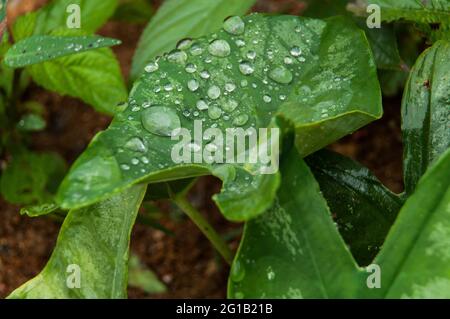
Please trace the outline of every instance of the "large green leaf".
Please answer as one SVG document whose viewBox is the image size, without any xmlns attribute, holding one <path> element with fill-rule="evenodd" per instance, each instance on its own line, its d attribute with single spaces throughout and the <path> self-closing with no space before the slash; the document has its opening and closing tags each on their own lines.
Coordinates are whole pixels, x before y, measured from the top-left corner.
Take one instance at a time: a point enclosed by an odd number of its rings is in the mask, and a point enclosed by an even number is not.
<svg viewBox="0 0 450 319">
<path fill-rule="evenodd" d="M 52 298 L 64 299 L 69 298 L 126 298 L 129 243 L 131 230 L 145 192 L 146 186 L 134 186 L 126 191 L 98 204 L 79 210 L 72 210 L 67 216 L 61 229 L 55 249 L 49 261 L 42 272 L 12 293 L 8 298 Z M 79 274 L 79 282 L 75 279 Z"/>
<path fill-rule="evenodd" d="M 228 295 L 235 298 L 450 298 L 450 255 L 449 251 L 450 233 L 450 150 L 448 150 L 423 177 L 419 183 L 416 192 L 407 200 L 390 232 L 380 253 L 366 273 L 355 264 L 332 221 L 325 202 L 321 196 L 317 184 L 306 166 L 292 154 L 285 160 L 282 169 L 283 182 L 278 192 L 278 197 L 273 207 L 263 215 L 247 223 L 240 247 L 231 270 Z M 367 282 L 373 282 L 369 276 L 375 275 L 374 268 L 380 277 L 380 288 L 369 288 Z"/>
<path fill-rule="evenodd" d="M 359 270 L 348 249 L 341 238 L 329 212 L 326 202 L 320 193 L 319 186 L 307 166 L 299 157 L 298 153 L 294 150 L 283 161 L 281 169 L 282 181 L 274 206 L 261 216 L 246 223 L 243 238 L 231 270 L 228 288 L 228 296 L 232 298 L 342 298 L 355 296 L 360 287 L 365 284 L 364 274 Z"/>
<path fill-rule="evenodd" d="M 311 168 L 328 203 L 338 225 L 340 232 L 348 245 L 353 255 L 360 265 L 368 265 L 379 251 L 403 203 L 400 197 L 394 194 L 381 184 L 375 176 L 365 167 L 339 154 L 327 150 L 323 150 L 305 158 L 306 162 Z"/>
<path fill-rule="evenodd" d="M 450 66 L 448 62 L 450 58 L 450 42 L 440 41 L 421 55 L 413 68 L 409 79 L 407 83 L 402 104 L 402 109 L 404 149 L 404 166 L 405 186 L 408 194 L 412 193 L 419 179 L 425 172 L 431 163 L 437 159 L 450 145 L 450 84 L 449 80 Z"/>
<path fill-rule="evenodd" d="M 255 0 L 166 0 L 158 10 L 156 14 L 144 31 L 142 35 L 134 57 L 131 72 L 131 78 L 136 79 L 144 70 L 145 65 L 157 56 L 174 48 L 177 42 L 181 39 L 189 37 L 200 37 L 216 31 L 220 29 L 222 21 L 227 17 L 233 15 L 244 15 L 255 2 Z"/>
<path fill-rule="evenodd" d="M 238 26 L 242 29 L 221 32 L 192 42 L 183 42 L 179 49 L 149 64 L 146 72 L 134 86 L 130 95 L 128 108 L 117 115 L 108 130 L 99 134 L 75 164 L 60 188 L 58 201 L 64 208 L 86 206 L 141 181 L 153 183 L 208 174 L 216 175 L 224 181 L 223 191 L 213 198 L 226 217 L 232 220 L 246 220 L 261 213 L 270 206 L 278 184 L 278 174 L 261 174 L 262 163 L 248 164 L 219 163 L 175 164 L 171 157 L 171 150 L 179 142 L 168 137 L 171 129 L 181 126 L 193 135 L 195 119 L 205 128 L 217 127 L 225 137 L 226 128 L 266 128 L 276 126 L 277 118 L 295 134 L 297 149 L 303 156 L 313 152 L 381 116 L 380 88 L 376 78 L 376 68 L 365 35 L 352 23 L 340 17 L 325 21 L 288 16 L 273 17 L 257 14 L 246 18 L 244 23 L 237 16 L 224 23 L 227 29 Z M 193 150 L 202 148 L 204 141 L 195 135 Z M 213 140 L 217 150 L 220 141 Z"/>
<path fill-rule="evenodd" d="M 394 226 L 389 234 L 380 255 L 373 261 L 381 267 L 381 289 L 366 291 L 369 297 L 383 296 L 389 298 L 450 298 L 450 253 L 449 249 L 450 237 L 450 150 L 448 150 L 427 172 L 419 182 L 416 190 L 403 207 Z"/>
<path fill-rule="evenodd" d="M 120 44 L 120 41 L 115 39 L 105 38 L 98 36 L 89 36 L 69 37 L 42 35 L 30 37 L 15 44 L 8 51 L 5 57 L 5 64 L 14 68 L 23 67 L 55 59 L 61 57 L 88 51 L 104 47 L 108 47 Z"/>
</svg>

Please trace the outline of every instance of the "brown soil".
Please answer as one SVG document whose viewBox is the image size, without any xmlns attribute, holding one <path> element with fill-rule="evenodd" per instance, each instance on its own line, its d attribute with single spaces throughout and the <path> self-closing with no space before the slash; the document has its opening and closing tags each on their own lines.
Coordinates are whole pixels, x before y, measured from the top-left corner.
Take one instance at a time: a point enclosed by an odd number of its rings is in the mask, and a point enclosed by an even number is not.
<svg viewBox="0 0 450 319">
<path fill-rule="evenodd" d="M 149 295 L 139 289 L 129 288 L 129 298 L 225 298 L 228 269 L 213 250 L 207 240 L 187 217 L 180 220 L 172 218 L 167 214 L 160 223 L 173 232 L 173 237 L 158 230 L 137 224 L 133 231 L 131 248 L 149 268 L 151 268 L 168 287 L 168 293 L 156 295 Z M 27 280 L 38 274 L 48 259 L 54 246 L 60 224 L 48 218 L 31 219 L 19 215 L 19 207 L 7 204 L 0 197 L 0 212 L 2 220 L 0 224 L 0 298 L 4 298 L 15 288 Z M 33 85 L 26 94 L 27 99 L 39 101 L 46 106 L 47 112 L 48 128 L 44 132 L 33 135 L 32 149 L 58 151 L 70 164 L 80 154 L 94 135 L 108 125 L 110 119 L 96 113 L 89 107 L 77 100 L 47 92 Z M 333 145 L 332 148 L 361 162 L 370 168 L 391 189 L 398 192 L 402 190 L 401 157 L 402 152 L 399 113 L 399 99 L 385 101 L 385 115 L 383 119 L 374 123 Z M 192 201 L 205 214 L 216 229 L 223 234 L 242 226 L 226 222 L 210 200 L 212 194 L 218 191 L 220 187 L 219 183 L 212 178 L 203 178 L 194 189 Z M 122 23 L 110 22 L 99 32 L 103 35 L 121 39 L 124 44 L 114 49 L 120 61 L 124 74 L 129 74 L 132 55 L 143 26 L 129 25 Z M 295 0 L 273 1 L 266 0 L 258 2 L 257 10 L 299 13 L 302 9 Z M 236 249 L 237 239 L 232 242 L 232 246 Z"/>
</svg>

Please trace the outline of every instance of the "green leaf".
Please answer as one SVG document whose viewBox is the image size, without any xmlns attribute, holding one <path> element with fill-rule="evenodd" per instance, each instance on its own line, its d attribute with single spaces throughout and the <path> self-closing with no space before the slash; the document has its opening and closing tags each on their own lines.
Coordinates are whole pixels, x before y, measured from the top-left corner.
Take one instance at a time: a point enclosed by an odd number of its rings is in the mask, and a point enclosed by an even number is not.
<svg viewBox="0 0 450 319">
<path fill-rule="evenodd" d="M 88 51 L 73 55 L 62 57 L 54 60 L 26 67 L 35 82 L 45 88 L 56 92 L 62 95 L 67 95 L 79 98 L 88 104 L 93 106 L 97 111 L 112 115 L 115 111 L 115 106 L 121 102 L 125 101 L 127 97 L 127 92 L 118 62 L 113 53 L 109 48 L 102 48 L 96 50 Z"/>
<path fill-rule="evenodd" d="M 137 213 L 146 190 L 145 186 L 140 185 L 131 188 L 126 191 L 98 204 L 79 210 L 70 211 L 63 224 L 57 241 L 56 247 L 49 261 L 41 273 L 14 291 L 8 298 L 25 298 L 34 299 L 38 298 L 55 299 L 78 298 L 126 298 L 128 259 L 130 235 Z M 78 283 L 75 275 L 80 274 Z"/>
<path fill-rule="evenodd" d="M 54 203 L 50 202 L 49 203 L 45 203 L 40 205 L 34 205 L 25 207 L 21 209 L 20 214 L 22 215 L 26 215 L 29 217 L 38 217 L 46 215 L 53 213 L 59 209 L 59 206 Z"/>
<path fill-rule="evenodd" d="M 134 23 L 145 23 L 150 20 L 154 12 L 154 10 L 152 6 L 148 0 L 122 0 L 119 5 L 115 12 L 114 16 L 111 18 L 114 20 L 129 22 Z"/>
<path fill-rule="evenodd" d="M 381 252 L 373 262 L 381 267 L 381 289 L 374 289 L 366 292 L 368 297 L 375 298 L 381 296 L 389 298 L 450 298 L 450 255 L 449 251 L 450 235 L 450 150 L 448 150 L 426 173 L 419 182 L 414 193 L 407 201 L 402 209 L 394 226 L 389 234 Z"/>
<path fill-rule="evenodd" d="M 32 12 L 19 16 L 14 22 L 11 28 L 13 38 L 16 43 L 32 36 L 36 25 L 36 21 L 38 13 L 36 12 Z"/>
<path fill-rule="evenodd" d="M 326 150 L 322 150 L 306 158 L 306 162 L 311 168 L 323 194 L 327 201 L 338 225 L 341 234 L 348 245 L 353 255 L 360 265 L 368 265 L 379 251 L 403 203 L 399 196 L 394 194 L 382 185 L 374 175 L 366 168 L 339 154 Z"/>
<path fill-rule="evenodd" d="M 255 0 L 166 0 L 158 10 L 156 14 L 143 32 L 138 47 L 134 56 L 131 72 L 131 79 L 136 79 L 144 70 L 145 65 L 157 56 L 174 48 L 179 39 L 200 37 L 219 30 L 224 19 L 229 16 L 245 14 L 255 2 Z"/>
<path fill-rule="evenodd" d="M 440 41 L 421 55 L 413 68 L 407 83 L 402 104 L 402 110 L 404 149 L 404 172 L 406 193 L 412 194 L 419 179 L 427 169 L 450 145 L 450 85 L 448 79 L 450 68 L 448 61 L 450 60 L 450 42 Z"/>
<path fill-rule="evenodd" d="M 147 71 L 135 85 L 130 95 L 128 108 L 117 115 L 108 130 L 99 134 L 75 164 L 59 190 L 58 203 L 67 208 L 88 205 L 141 181 L 154 183 L 211 174 L 224 180 L 222 192 L 213 198 L 227 219 L 239 221 L 250 219 L 271 206 L 279 181 L 276 169 L 277 158 L 270 158 L 275 171 L 271 174 L 260 174 L 264 163 L 231 163 L 223 164 L 219 161 L 209 164 L 200 158 L 200 163 L 176 164 L 170 154 L 180 142 L 169 137 L 171 129 L 186 128 L 189 136 L 180 143 L 195 141 L 192 150 L 206 145 L 198 129 L 194 137 L 194 125 L 200 125 L 204 128 L 217 127 L 226 140 L 226 129 L 275 128 L 280 125 L 296 135 L 296 146 L 303 156 L 315 151 L 381 116 L 381 96 L 371 52 L 363 33 L 352 23 L 339 17 L 324 21 L 287 16 L 274 17 L 256 14 L 245 18 L 245 32 L 237 36 L 223 30 L 211 37 L 183 43 L 185 50 L 177 50 L 146 66 Z M 266 143 L 259 146 L 278 146 L 275 134 Z M 228 30 L 232 23 L 242 26 L 238 17 L 226 21 Z M 224 149 L 220 137 L 214 136 L 215 147 Z M 220 57 L 224 51 L 218 52 L 218 47 L 226 48 L 227 57 Z M 297 29 L 302 29 L 303 37 L 298 36 Z M 91 186 L 88 192 L 82 189 L 87 185 Z"/>
<path fill-rule="evenodd" d="M 49 4 L 37 11 L 36 23 L 35 24 L 34 34 L 47 34 L 52 31 L 61 28 L 67 28 L 67 21 L 72 13 L 72 11 L 68 12 L 73 6 L 79 6 L 80 10 L 81 31 L 88 33 L 93 33 L 98 29 L 113 15 L 118 4 L 118 0 L 54 0 Z"/>
<path fill-rule="evenodd" d="M 365 284 L 365 279 L 340 236 L 331 218 L 326 202 L 320 193 L 319 186 L 307 166 L 299 157 L 298 153 L 293 150 L 283 161 L 281 169 L 282 183 L 273 207 L 259 217 L 246 223 L 242 240 L 230 273 L 228 292 L 229 298 L 346 298 L 355 296 L 360 287 Z"/>
<path fill-rule="evenodd" d="M 4 198 L 11 203 L 20 204 L 39 204 L 52 199 L 55 192 L 66 171 L 66 166 L 64 161 L 58 154 L 52 153 L 35 153 L 25 150 L 20 150 L 12 154 L 12 159 L 4 171 L 0 179 L 0 190 Z"/>
<path fill-rule="evenodd" d="M 35 114 L 27 114 L 23 116 L 17 124 L 17 128 L 22 131 L 40 131 L 46 128 L 46 123 L 44 119 L 39 115 Z"/>
<path fill-rule="evenodd" d="M 140 261 L 138 256 L 132 253 L 129 262 L 129 273 L 128 282 L 129 286 L 135 287 L 141 289 L 147 293 L 151 294 L 158 293 L 163 293 L 167 291 L 166 286 L 159 280 L 157 276 Z"/>
<path fill-rule="evenodd" d="M 115 39 L 105 38 L 98 36 L 63 37 L 57 36 L 39 35 L 30 37 L 15 44 L 8 51 L 5 57 L 5 64 L 13 68 L 23 67 L 56 59 L 60 57 L 71 55 L 104 47 L 108 47 L 120 44 L 121 42 Z"/>
</svg>

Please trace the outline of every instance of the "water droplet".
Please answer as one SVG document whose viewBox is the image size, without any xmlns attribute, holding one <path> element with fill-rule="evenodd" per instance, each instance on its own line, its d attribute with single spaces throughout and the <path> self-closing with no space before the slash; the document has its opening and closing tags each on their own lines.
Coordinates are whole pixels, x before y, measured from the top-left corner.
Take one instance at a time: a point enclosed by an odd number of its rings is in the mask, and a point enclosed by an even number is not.
<svg viewBox="0 0 450 319">
<path fill-rule="evenodd" d="M 126 171 L 129 170 L 130 170 L 130 166 L 126 164 L 124 164 L 120 165 L 121 168 Z"/>
<path fill-rule="evenodd" d="M 290 57 L 288 56 L 284 58 L 284 63 L 288 65 L 292 64 L 293 63 L 293 59 Z"/>
<path fill-rule="evenodd" d="M 244 61 L 239 64 L 239 69 L 241 73 L 245 75 L 249 75 L 253 73 L 254 72 L 254 68 L 252 64 L 251 63 L 247 61 Z"/>
<path fill-rule="evenodd" d="M 138 137 L 135 137 L 126 142 L 125 147 L 132 151 L 141 152 L 143 153 L 147 151 L 147 149 L 143 141 Z"/>
<path fill-rule="evenodd" d="M 249 116 L 246 114 L 239 114 L 233 121 L 233 125 L 237 126 L 241 126 L 245 125 L 248 121 L 249 120 Z"/>
<path fill-rule="evenodd" d="M 230 82 L 225 84 L 225 89 L 226 91 L 231 93 L 232 92 L 236 89 L 236 85 L 233 83 Z"/>
<path fill-rule="evenodd" d="M 205 110 L 209 108 L 209 105 L 203 100 L 199 100 L 196 104 L 197 109 L 201 111 Z"/>
<path fill-rule="evenodd" d="M 138 165 L 139 164 L 139 160 L 137 158 L 133 158 L 131 161 L 132 164 L 134 165 Z"/>
<path fill-rule="evenodd" d="M 153 62 L 149 63 L 145 68 L 145 71 L 148 73 L 152 73 L 158 70 L 159 68 L 159 66 L 157 62 Z"/>
<path fill-rule="evenodd" d="M 296 57 L 300 56 L 302 51 L 301 50 L 298 46 L 294 46 L 290 51 L 290 52 L 292 56 Z"/>
<path fill-rule="evenodd" d="M 269 266 L 267 269 L 267 276 L 268 280 L 273 280 L 275 277 L 275 273 L 271 267 Z"/>
<path fill-rule="evenodd" d="M 213 55 L 219 57 L 225 57 L 231 54 L 231 50 L 230 46 L 228 42 L 224 40 L 219 39 L 212 42 L 211 42 L 208 48 L 208 51 Z"/>
<path fill-rule="evenodd" d="M 245 22 L 238 16 L 232 16 L 225 20 L 223 26 L 224 30 L 229 33 L 233 35 L 239 35 L 244 33 L 245 31 Z"/>
<path fill-rule="evenodd" d="M 247 56 L 248 59 L 253 60 L 255 59 L 257 54 L 256 53 L 255 51 L 251 50 L 252 51 L 248 51 L 246 56 Z"/>
<path fill-rule="evenodd" d="M 197 68 L 195 64 L 189 63 L 188 65 L 187 63 L 185 70 L 187 71 L 185 72 L 192 73 L 196 72 Z"/>
<path fill-rule="evenodd" d="M 181 127 L 180 119 L 177 114 L 173 109 L 169 107 L 160 106 L 156 106 L 143 111 L 142 114 L 141 120 L 145 129 L 151 133 L 162 136 L 171 136 L 172 131 Z"/>
<path fill-rule="evenodd" d="M 197 45 L 193 45 L 190 50 L 191 54 L 195 56 L 201 55 L 203 52 L 203 48 L 201 46 Z"/>
<path fill-rule="evenodd" d="M 231 270 L 231 277 L 232 281 L 236 282 L 240 282 L 241 281 L 245 278 L 245 269 L 241 264 L 239 260 L 237 260 L 233 265 L 232 269 Z"/>
<path fill-rule="evenodd" d="M 231 99 L 224 101 L 221 105 L 222 109 L 227 112 L 233 112 L 238 106 L 238 102 L 232 99 Z"/>
<path fill-rule="evenodd" d="M 286 98 L 286 95 L 281 95 L 280 94 L 279 99 L 282 101 L 286 100 L 287 96 Z"/>
<path fill-rule="evenodd" d="M 304 62 L 307 60 L 303 57 L 299 57 L 298 61 L 299 60 L 300 62 Z"/>
<path fill-rule="evenodd" d="M 211 105 L 208 110 L 208 115 L 210 119 L 215 120 L 220 118 L 222 114 L 222 110 L 216 105 Z"/>
<path fill-rule="evenodd" d="M 219 98 L 221 94 L 221 91 L 219 87 L 214 85 L 209 88 L 207 93 L 209 98 L 213 99 L 214 100 Z"/>
<path fill-rule="evenodd" d="M 245 41 L 241 39 L 237 39 L 235 42 L 235 44 L 239 47 L 244 47 L 246 45 Z"/>
<path fill-rule="evenodd" d="M 187 60 L 188 56 L 187 55 L 184 51 L 175 50 L 168 54 L 167 59 L 171 62 L 181 64 L 185 64 Z"/>
<path fill-rule="evenodd" d="M 176 48 L 179 50 L 185 50 L 190 48 L 192 44 L 193 40 L 189 38 L 185 38 L 185 39 L 180 40 L 177 44 Z"/>
<path fill-rule="evenodd" d="M 148 164 L 149 163 L 149 159 L 147 157 L 143 156 L 141 159 L 141 160 L 144 164 Z"/>
<path fill-rule="evenodd" d="M 272 99 L 270 95 L 264 95 L 263 98 L 264 102 L 269 103 L 273 100 Z"/>
<path fill-rule="evenodd" d="M 188 81 L 187 85 L 189 90 L 193 92 L 195 92 L 199 87 L 199 82 L 197 80 L 193 79 L 192 79 Z"/>
<path fill-rule="evenodd" d="M 210 78 L 210 74 L 207 70 L 203 70 L 200 74 L 200 76 L 204 79 L 208 79 Z"/>
<path fill-rule="evenodd" d="M 168 92 L 172 91 L 174 88 L 172 84 L 170 83 L 168 83 L 164 85 L 164 90 Z"/>
<path fill-rule="evenodd" d="M 292 72 L 290 70 L 283 66 L 278 66 L 276 67 L 270 71 L 269 76 L 272 80 L 278 83 L 283 84 L 288 84 L 292 82 L 293 78 Z"/>
</svg>

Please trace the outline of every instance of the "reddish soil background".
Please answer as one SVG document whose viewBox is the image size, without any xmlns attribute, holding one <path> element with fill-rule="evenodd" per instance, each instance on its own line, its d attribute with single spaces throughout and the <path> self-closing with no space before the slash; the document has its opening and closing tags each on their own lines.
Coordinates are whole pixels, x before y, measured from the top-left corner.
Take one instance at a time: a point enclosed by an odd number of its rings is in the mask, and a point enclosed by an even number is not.
<svg viewBox="0 0 450 319">
<path fill-rule="evenodd" d="M 220 260 L 208 241 L 188 218 L 173 218 L 167 212 L 160 221 L 174 235 L 168 235 L 161 231 L 145 226 L 137 224 L 133 231 L 131 249 L 168 286 L 168 292 L 163 294 L 150 295 L 137 288 L 129 288 L 129 298 L 222 298 L 226 296 L 226 284 L 229 268 Z M 0 214 L 2 220 L 0 224 L 0 298 L 4 298 L 17 287 L 40 272 L 50 256 L 56 240 L 60 224 L 49 218 L 30 219 L 19 215 L 19 207 L 8 204 L 0 198 Z M 33 135 L 32 149 L 39 151 L 57 151 L 70 163 L 82 152 L 92 137 L 99 131 L 107 127 L 110 121 L 108 117 L 97 114 L 89 107 L 78 100 L 47 92 L 36 86 L 31 86 L 24 98 L 41 102 L 47 109 L 48 128 L 43 132 Z M 332 149 L 351 157 L 369 167 L 381 181 L 394 191 L 398 192 L 402 191 L 402 150 L 400 126 L 400 97 L 384 100 L 385 114 L 382 119 L 332 145 Z M 220 233 L 225 234 L 243 226 L 225 221 L 209 198 L 221 188 L 219 182 L 212 178 L 203 178 L 193 190 L 191 200 L 200 210 Z M 117 22 L 109 22 L 99 33 L 103 35 L 121 39 L 124 44 L 114 49 L 125 75 L 129 72 L 132 57 L 143 26 Z M 300 13 L 303 7 L 297 0 L 262 0 L 254 7 L 255 11 Z M 19 4 L 10 11 L 10 20 L 19 13 L 29 11 L 46 0 L 24 1 L 14 0 Z M 237 248 L 239 237 L 230 242 L 233 249 Z"/>
</svg>

